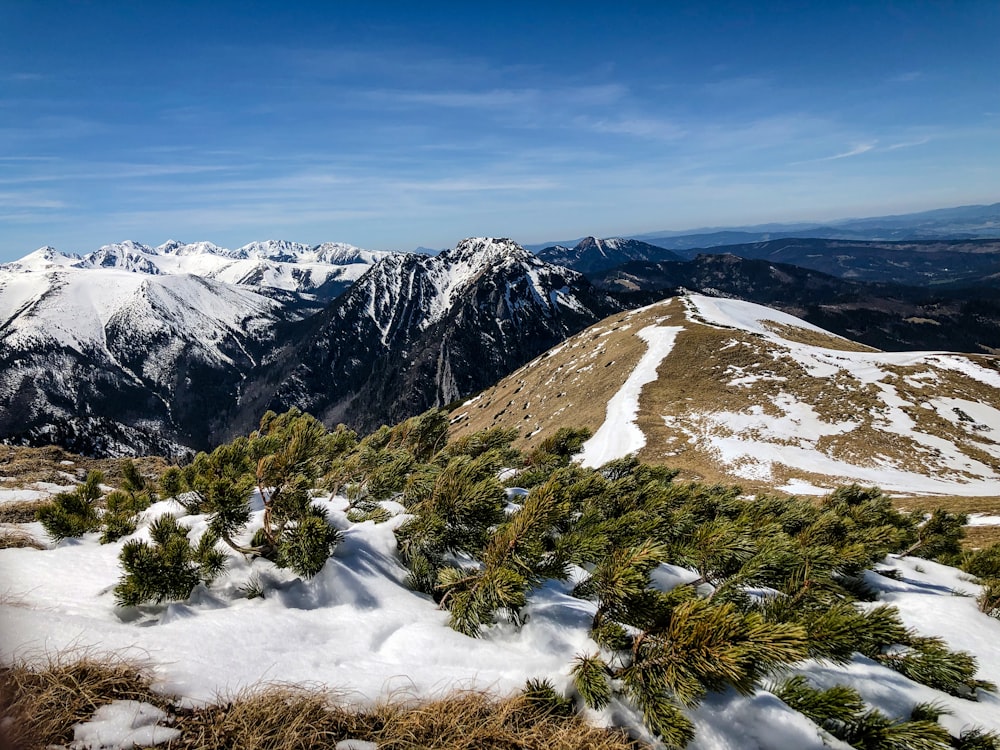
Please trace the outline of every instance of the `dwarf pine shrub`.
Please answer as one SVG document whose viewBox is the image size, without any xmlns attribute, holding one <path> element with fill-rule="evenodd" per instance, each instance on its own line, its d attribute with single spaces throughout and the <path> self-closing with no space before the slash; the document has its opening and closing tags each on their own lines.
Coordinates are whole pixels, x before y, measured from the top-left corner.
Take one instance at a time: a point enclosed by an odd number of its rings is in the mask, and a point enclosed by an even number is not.
<svg viewBox="0 0 1000 750">
<path fill-rule="evenodd" d="M 684 711 L 711 692 L 732 689 L 749 695 L 774 673 L 808 657 L 845 664 L 859 652 L 924 683 L 966 698 L 991 685 L 975 680 L 975 659 L 907 630 L 894 609 L 882 604 L 861 609 L 856 602 L 878 596 L 864 583 L 864 571 L 891 553 L 954 555 L 957 516 L 937 512 L 924 521 L 898 511 L 878 488 L 843 487 L 820 502 L 765 496 L 748 501 L 738 487 L 677 483 L 675 470 L 644 465 L 632 456 L 590 470 L 570 460 L 590 433 L 562 428 L 525 456 L 513 447 L 514 430 L 490 429 L 447 443 L 448 415 L 433 409 L 393 427 L 384 427 L 360 440 L 344 427 L 329 433 L 315 420 L 296 411 L 265 415 L 258 430 L 164 474 L 159 485 L 208 517 L 210 531 L 194 546 L 175 522 L 163 521 L 151 543 L 128 543 L 122 557 L 127 574 L 116 593 L 122 603 L 187 597 L 194 585 L 219 573 L 217 542 L 248 556 L 261 556 L 307 577 L 320 572 L 339 537 L 311 498 L 318 483 L 349 499 L 348 518 L 353 522 L 387 520 L 384 500 L 403 504 L 408 516 L 395 532 L 399 557 L 409 570 L 408 585 L 432 597 L 449 614 L 451 627 L 473 638 L 503 619 L 519 626 L 532 589 L 551 579 L 565 579 L 575 565 L 580 579 L 571 594 L 595 603 L 590 635 L 602 651 L 578 656 L 570 668 L 576 695 L 594 709 L 622 699 L 640 710 L 649 729 L 670 747 L 683 747 L 694 735 Z M 941 747 L 942 731 L 930 709 L 919 709 L 905 722 L 868 710 L 848 688 L 814 691 L 806 683 L 790 681 L 782 689 L 788 702 L 866 748 Z M 567 705 L 546 683 L 527 684 L 522 700 L 558 711 Z M 670 587 L 654 574 L 665 564 L 692 570 L 692 583 Z M 991 557 L 969 559 L 989 571 Z M 260 514 L 251 512 L 250 499 L 264 507 Z M 508 498 L 505 485 L 523 489 Z"/>
<path fill-rule="evenodd" d="M 187 599 L 196 585 L 202 582 L 209 584 L 225 569 L 226 559 L 224 554 L 216 548 L 218 537 L 210 531 L 203 534 L 197 546 L 190 543 L 185 528 L 181 527 L 173 516 L 166 514 L 161 516 L 149 526 L 150 542 L 134 539 L 126 542 L 119 557 L 125 573 L 114 589 L 116 602 L 122 606 L 134 606 L 147 602 L 158 603 L 168 599 L 175 600 Z"/>
<path fill-rule="evenodd" d="M 37 510 L 36 517 L 48 534 L 56 541 L 79 536 L 96 530 L 100 527 L 101 521 L 95 503 L 101 496 L 100 484 L 103 480 L 103 474 L 98 471 L 90 471 L 84 482 L 68 492 L 59 493 L 53 497 L 52 501 L 42 506 Z"/>
<path fill-rule="evenodd" d="M 943 710 L 931 704 L 915 705 L 907 719 L 893 719 L 880 711 L 866 708 L 857 691 L 845 686 L 836 686 L 823 690 L 811 686 L 800 674 L 771 689 L 777 697 L 834 736 L 857 748 L 868 750 L 946 750 L 951 747 L 951 736 L 937 720 Z"/>
<path fill-rule="evenodd" d="M 149 528 L 154 542 L 128 541 L 120 557 L 125 573 L 115 593 L 122 604 L 187 598 L 198 581 L 208 583 L 224 569 L 225 555 L 215 548 L 219 540 L 232 550 L 250 557 L 262 557 L 308 578 L 321 571 L 341 536 L 329 523 L 323 510 L 313 505 L 311 492 L 335 459 L 355 445 L 347 431 L 328 432 L 317 420 L 294 409 L 280 416 L 272 412 L 265 414 L 257 431 L 196 457 L 188 468 L 168 470 L 160 480 L 161 490 L 179 493 L 189 511 L 208 514 L 208 529 L 197 546 L 188 544 L 186 534 L 169 515 L 161 517 Z M 246 540 L 252 515 L 250 501 L 255 494 L 264 506 L 259 528 Z"/>
<path fill-rule="evenodd" d="M 105 511 L 101 519 L 103 529 L 101 539 L 101 543 L 110 543 L 135 532 L 139 513 L 148 508 L 155 498 L 154 488 L 151 482 L 141 475 L 133 461 L 127 459 L 121 466 L 123 477 L 120 489 L 112 492 L 105 499 Z"/>
</svg>

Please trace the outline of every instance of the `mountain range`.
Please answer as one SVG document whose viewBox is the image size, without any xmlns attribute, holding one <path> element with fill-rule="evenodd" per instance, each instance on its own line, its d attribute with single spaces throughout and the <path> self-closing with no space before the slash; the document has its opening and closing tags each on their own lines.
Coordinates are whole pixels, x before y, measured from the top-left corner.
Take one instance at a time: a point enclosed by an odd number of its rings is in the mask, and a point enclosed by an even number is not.
<svg viewBox="0 0 1000 750">
<path fill-rule="evenodd" d="M 509 240 L 477 238 L 437 255 L 382 254 L 347 292 L 324 307 L 315 294 L 377 256 L 337 246 L 325 259 L 345 262 L 342 266 L 322 262 L 319 249 L 276 242 L 224 254 L 212 248 L 171 245 L 153 249 L 131 243 L 109 246 L 83 258 L 68 257 L 46 248 L 0 270 L 0 437 L 30 444 L 56 442 L 82 453 L 154 452 L 172 456 L 209 447 L 256 422 L 265 409 L 295 406 L 365 431 L 482 388 L 572 334 L 622 307 L 575 271 L 545 263 Z M 249 264 L 281 273 L 239 277 L 241 283 L 225 283 L 212 276 Z M 320 266 L 320 274 L 308 275 L 310 265 Z M 287 281 L 295 290 L 269 285 Z"/>
<path fill-rule="evenodd" d="M 647 304 L 676 294 L 685 289 L 769 305 L 845 337 L 885 350 L 939 349 L 997 354 L 1000 350 L 1000 297 L 995 287 L 916 286 L 846 279 L 799 266 L 765 259 L 748 259 L 729 254 L 701 254 L 688 261 L 632 262 L 589 276 L 590 280 L 631 306 Z"/>
<path fill-rule="evenodd" d="M 767 304 L 846 337 L 885 350 L 942 349 L 989 353 L 1000 351 L 1000 307 L 993 287 L 965 288 L 958 282 L 909 286 L 841 277 L 871 268 L 873 256 L 926 282 L 942 280 L 900 260 L 917 256 L 927 268 L 953 274 L 952 254 L 986 264 L 999 257 L 997 242 L 941 241 L 929 245 L 835 242 L 864 248 L 837 256 L 839 276 L 777 261 L 776 257 L 825 257 L 825 240 L 756 244 L 757 259 L 715 252 L 685 257 L 637 240 L 586 238 L 574 247 L 550 247 L 534 255 L 507 238 L 470 238 L 436 255 L 372 252 L 334 242 L 312 246 L 272 240 L 229 251 L 208 243 L 169 242 L 155 248 L 129 241 L 105 246 L 83 257 L 43 248 L 0 270 L 0 439 L 30 444 L 55 442 L 86 454 L 158 453 L 174 457 L 211 446 L 252 428 L 264 410 L 295 407 L 365 432 L 433 407 L 453 404 L 492 385 L 517 368 L 606 317 L 689 290 Z"/>
<path fill-rule="evenodd" d="M 275 290 L 309 294 L 324 302 L 336 297 L 376 261 L 393 253 L 365 250 L 347 244 L 330 242 L 312 246 L 281 240 L 254 242 L 234 250 L 219 247 L 209 242 L 186 243 L 170 240 L 155 248 L 131 241 L 106 245 L 87 255 L 67 254 L 46 246 L 12 263 L 0 265 L 0 271 L 39 271 L 60 268 L 95 269 L 115 269 L 153 276 L 186 274 L 254 289 L 265 294 Z"/>
<path fill-rule="evenodd" d="M 783 238 L 812 238 L 881 241 L 959 239 L 994 238 L 1000 236 L 1000 203 L 984 205 L 967 205 L 905 214 L 860 218 L 850 218 L 821 222 L 773 223 L 742 226 L 708 227 L 681 231 L 662 230 L 632 235 L 628 237 L 671 250 L 680 251 L 728 245 L 754 243 Z M 553 245 L 573 246 L 579 240 L 563 241 L 526 245 L 530 249 L 537 251 Z"/>
<path fill-rule="evenodd" d="M 252 424 L 263 406 L 280 411 L 293 406 L 316 415 L 328 423 L 343 422 L 367 431 L 435 406 L 442 406 L 493 383 L 512 369 L 623 306 L 593 286 L 577 272 L 542 261 L 509 239 L 471 238 L 435 256 L 397 255 L 378 263 L 345 294 L 316 317 L 313 329 L 283 360 L 286 366 L 268 369 L 259 380 L 257 393 L 241 410 L 245 422 Z"/>
</svg>

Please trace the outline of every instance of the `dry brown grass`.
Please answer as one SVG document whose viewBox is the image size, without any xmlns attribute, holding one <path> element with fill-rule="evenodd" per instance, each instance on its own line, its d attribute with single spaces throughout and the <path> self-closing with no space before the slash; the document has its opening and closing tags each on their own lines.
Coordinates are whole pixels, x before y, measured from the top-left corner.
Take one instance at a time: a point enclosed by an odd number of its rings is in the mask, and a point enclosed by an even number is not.
<svg viewBox="0 0 1000 750">
<path fill-rule="evenodd" d="M 640 746 L 620 731 L 601 729 L 589 725 L 576 715 L 565 716 L 531 703 L 521 695 L 501 700 L 479 692 L 464 692 L 435 701 L 410 707 L 388 705 L 378 712 L 384 717 L 385 727 L 373 738 L 381 750 L 409 750 L 413 748 L 460 750 L 587 750 L 633 750 Z"/>
<path fill-rule="evenodd" d="M 0 504 L 0 523 L 5 524 L 10 524 L 29 523 L 35 520 L 38 509 L 50 502 L 49 500 L 16 501 Z"/>
<path fill-rule="evenodd" d="M 902 510 L 913 510 L 919 508 L 929 510 L 940 507 L 955 513 L 977 514 L 1000 516 L 1000 496 L 944 496 L 924 497 L 917 496 L 913 497 L 893 497 L 893 505 Z"/>
<path fill-rule="evenodd" d="M 559 345 L 559 352 L 552 356 L 543 355 L 485 391 L 471 405 L 457 407 L 450 437 L 455 438 L 495 426 L 516 427 L 521 435 L 516 444 L 523 449 L 530 449 L 564 425 L 588 428 L 595 432 L 605 420 L 608 397 L 618 390 L 646 351 L 647 344 L 634 334 L 662 318 L 683 315 L 679 300 L 672 300 L 644 311 L 632 311 L 614 315 Z"/>
<path fill-rule="evenodd" d="M 338 741 L 351 737 L 350 715 L 337 709 L 328 696 L 321 692 L 287 686 L 273 686 L 257 692 L 241 694 L 226 702 L 204 708 L 177 712 L 175 727 L 183 732 L 181 737 L 170 743 L 170 748 L 253 748 L 257 750 L 279 750 L 287 748 L 333 747 Z"/>
<path fill-rule="evenodd" d="M 10 526 L 0 525 L 0 549 L 23 548 L 45 549 L 45 546 L 36 539 L 33 535 L 22 529 Z"/>
<path fill-rule="evenodd" d="M 966 549 L 980 549 L 989 547 L 1000 542 L 1000 526 L 964 526 L 965 536 L 962 543 Z"/>
<path fill-rule="evenodd" d="M 769 321 L 764 321 L 764 327 L 789 341 L 822 348 L 842 351 L 861 352 L 876 352 L 881 350 L 836 335 L 823 333 L 796 326 Z"/>
<path fill-rule="evenodd" d="M 84 658 L 55 660 L 36 670 L 21 664 L 0 669 L 0 715 L 10 718 L 7 737 L 0 736 L 0 749 L 34 750 L 69 743 L 73 738 L 73 726 L 90 718 L 96 709 L 115 700 L 139 700 L 160 707 L 170 715 L 169 724 L 182 734 L 164 746 L 168 750 L 251 748 L 255 750 L 300 750 L 304 748 L 330 748 L 343 739 L 358 739 L 376 743 L 380 750 L 636 750 L 641 746 L 621 731 L 592 727 L 578 716 L 535 703 L 520 695 L 502 699 L 476 691 L 458 692 L 433 701 L 389 700 L 365 709 L 348 705 L 326 690 L 276 684 L 244 693 L 203 708 L 177 708 L 167 697 L 151 692 L 149 679 L 140 668 L 114 658 Z"/>
<path fill-rule="evenodd" d="M 417 748 L 448 750 L 634 750 L 639 746 L 621 732 L 592 727 L 575 715 L 562 715 L 531 704 L 522 696 L 500 699 L 481 692 L 463 692 L 429 702 L 390 701 L 367 710 L 346 709 L 321 691 L 285 686 L 273 686 L 262 691 L 243 694 L 222 705 L 180 713 L 174 725 L 183 736 L 169 745 L 173 748 L 251 747 L 260 750 L 288 750 L 311 747 L 329 747 L 346 738 L 375 742 L 381 750 L 410 750 Z"/>
<path fill-rule="evenodd" d="M 592 727 L 575 715 L 562 715 L 531 704 L 522 696 L 500 699 L 481 692 L 462 692 L 429 702 L 388 701 L 369 709 L 355 709 L 338 704 L 335 698 L 323 692 L 291 686 L 273 686 L 260 691 L 242 694 L 220 705 L 178 713 L 174 727 L 182 731 L 182 737 L 170 744 L 170 748 L 220 748 L 241 747 L 259 750 L 288 750 L 311 747 L 331 747 L 345 738 L 374 742 L 382 750 L 613 750 L 634 750 L 639 746 L 621 732 Z"/>
<path fill-rule="evenodd" d="M 98 708 L 115 700 L 136 700 L 164 706 L 164 699 L 151 691 L 149 678 L 136 666 L 111 656 L 69 655 L 55 658 L 39 670 L 20 663 L 0 668 L 0 713 L 12 720 L 0 723 L 0 731 L 5 731 L 7 736 L 0 736 L 0 743 L 6 741 L 7 747 L 22 750 L 42 749 L 52 745 L 63 745 L 73 740 L 73 726 L 90 718 Z"/>
<path fill-rule="evenodd" d="M 24 487 L 37 482 L 45 482 L 63 485 L 71 483 L 72 479 L 83 480 L 90 469 L 103 471 L 107 484 L 117 486 L 121 478 L 121 466 L 124 459 L 96 459 L 73 454 L 55 446 L 33 448 L 0 444 L 0 476 L 9 478 L 0 487 Z M 133 459 L 142 474 L 150 477 L 157 476 L 170 465 L 161 457 L 141 457 Z"/>
<path fill-rule="evenodd" d="M 598 428 L 604 422 L 608 400 L 618 391 L 647 347 L 635 334 L 650 324 L 683 326 L 669 355 L 658 365 L 657 378 L 642 389 L 636 423 L 648 439 L 638 458 L 678 469 L 682 480 L 740 484 L 746 492 L 768 492 L 796 478 L 825 488 L 850 483 L 850 478 L 811 473 L 808 466 L 796 468 L 773 463 L 770 477 L 752 480 L 741 477 L 737 466 L 723 465 L 707 437 L 730 437 L 734 430 L 726 416 L 758 410 L 764 415 L 785 418 L 780 400 L 790 394 L 797 401 L 809 405 L 824 423 L 854 426 L 816 439 L 815 450 L 837 461 L 870 468 L 885 465 L 927 476 L 956 474 L 948 454 L 891 428 L 883 389 L 894 389 L 903 410 L 921 432 L 948 440 L 969 459 L 1000 471 L 1000 463 L 987 444 L 1000 438 L 966 423 L 957 423 L 927 405 L 931 398 L 943 396 L 1000 407 L 997 389 L 927 360 L 911 365 L 879 365 L 885 373 L 882 384 L 863 381 L 846 368 L 819 378 L 783 347 L 762 336 L 722 326 L 706 325 L 686 313 L 683 300 L 675 299 L 646 310 L 616 315 L 575 336 L 549 356 L 542 356 L 455 412 L 461 417 L 452 429 L 455 436 L 494 426 L 515 427 L 534 436 L 518 441 L 526 449 L 564 426 Z M 853 342 L 796 327 L 774 325 L 772 329 L 788 339 L 823 348 L 850 352 L 877 351 Z M 984 367 L 997 369 L 1000 364 L 995 358 L 967 355 Z M 988 513 L 987 505 L 964 509 Z M 739 437 L 753 440 L 754 435 L 742 432 Z M 781 442 L 769 434 L 763 440 Z M 928 497 L 920 505 L 938 501 Z M 794 436 L 782 442 L 797 443 Z"/>
</svg>

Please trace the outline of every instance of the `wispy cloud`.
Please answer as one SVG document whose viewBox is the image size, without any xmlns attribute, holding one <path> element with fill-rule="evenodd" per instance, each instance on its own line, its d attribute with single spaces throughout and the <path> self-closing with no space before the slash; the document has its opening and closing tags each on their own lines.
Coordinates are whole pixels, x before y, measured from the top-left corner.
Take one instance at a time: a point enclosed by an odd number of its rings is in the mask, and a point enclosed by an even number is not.
<svg viewBox="0 0 1000 750">
<path fill-rule="evenodd" d="M 27 193 L 19 191 L 17 192 L 0 192 L 0 208 L 9 209 L 13 208 L 22 209 L 61 209 L 66 208 L 68 204 L 61 200 L 55 199 L 36 193 Z"/>
<path fill-rule="evenodd" d="M 660 118 L 640 116 L 616 118 L 597 118 L 590 116 L 574 118 L 574 123 L 598 133 L 624 135 L 663 140 L 674 140 L 682 137 L 687 134 L 687 130 L 672 121 Z"/>
<path fill-rule="evenodd" d="M 86 162 L 67 165 L 63 159 L 51 160 L 60 164 L 60 170 L 23 173 L 16 176 L 0 178 L 0 184 L 9 185 L 79 181 L 140 180 L 162 177 L 193 175 L 229 171 L 234 168 L 229 165 L 195 164 L 118 163 L 92 163 Z M 39 159 L 39 163 L 49 163 L 49 159 Z"/>
<path fill-rule="evenodd" d="M 846 151 L 827 156 L 790 162 L 791 165 L 824 162 L 832 161 L 849 158 L 871 152 L 876 149 L 877 141 L 858 143 Z"/>
<path fill-rule="evenodd" d="M 909 83 L 924 79 L 924 72 L 917 70 L 905 72 L 892 76 L 887 79 L 889 83 Z"/>
<path fill-rule="evenodd" d="M 606 106 L 621 100 L 625 93 L 624 87 L 614 84 L 589 86 L 541 88 L 537 87 L 515 88 L 494 88 L 483 90 L 466 89 L 417 91 L 397 89 L 375 89 L 361 94 L 368 99 L 394 105 L 416 105 L 458 109 L 491 110 L 544 105 L 548 107 Z"/>
<path fill-rule="evenodd" d="M 13 72 L 1 75 L 0 76 L 0 80 L 10 82 L 34 82 L 43 80 L 47 77 L 43 74 L 35 72 Z"/>
<path fill-rule="evenodd" d="M 914 147 L 926 144 L 931 141 L 931 137 L 924 137 L 915 140 L 899 142 L 886 146 L 884 150 L 893 150 Z"/>
</svg>

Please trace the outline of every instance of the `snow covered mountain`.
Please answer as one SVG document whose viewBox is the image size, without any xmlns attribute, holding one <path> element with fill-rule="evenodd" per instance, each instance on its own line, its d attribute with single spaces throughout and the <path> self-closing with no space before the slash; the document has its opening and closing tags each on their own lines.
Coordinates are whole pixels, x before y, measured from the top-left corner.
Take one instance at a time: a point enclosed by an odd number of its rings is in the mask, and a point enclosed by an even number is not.
<svg viewBox="0 0 1000 750">
<path fill-rule="evenodd" d="M 311 335 L 296 347 L 285 368 L 262 372 L 259 382 L 247 390 L 241 411 L 245 423 L 251 426 L 265 406 L 279 410 L 295 405 L 331 424 L 342 421 L 363 430 L 391 423 L 435 405 L 443 405 L 481 389 L 553 345 L 621 307 L 575 272 L 545 263 L 509 239 L 471 238 L 436 256 L 392 255 L 377 263 L 321 315 Z"/>
<path fill-rule="evenodd" d="M 565 266 L 586 274 L 602 271 L 633 261 L 669 261 L 684 260 L 681 256 L 669 250 L 634 239 L 617 238 L 601 239 L 591 236 L 583 239 L 575 246 L 571 248 L 559 245 L 546 248 L 538 251 L 538 257 L 550 263 Z"/>
<path fill-rule="evenodd" d="M 186 243 L 171 240 L 155 248 L 129 240 L 104 246 L 85 256 L 67 255 L 49 247 L 42 248 L 17 261 L 0 267 L 9 271 L 30 271 L 69 266 L 85 269 L 116 269 L 147 275 L 168 275 L 187 274 L 252 288 L 269 294 L 272 289 L 315 295 L 319 300 L 330 300 L 340 294 L 378 260 L 393 253 L 364 250 L 342 243 L 327 243 L 311 246 L 285 241 L 254 242 L 232 251 L 208 242 Z"/>
<path fill-rule="evenodd" d="M 534 360 L 456 410 L 457 434 L 496 425 L 520 428 L 526 444 L 536 443 L 561 426 L 587 426 L 595 432 L 583 451 L 582 461 L 592 466 L 635 451 L 643 460 L 677 467 L 689 478 L 741 483 L 745 487 L 820 494 L 839 483 L 856 481 L 906 495 L 1000 496 L 1000 357 L 936 352 L 882 352 L 836 336 L 790 315 L 748 302 L 690 294 L 610 317 Z"/>
<path fill-rule="evenodd" d="M 222 415 L 238 395 L 244 373 L 265 360 L 282 331 L 312 311 L 296 295 L 278 291 L 266 296 L 251 289 L 193 275 L 160 273 L 145 267 L 148 255 L 135 247 L 117 246 L 79 261 L 44 249 L 0 271 L 0 435 L 33 443 L 55 442 L 86 453 L 177 452 L 181 446 L 207 447 L 221 423 Z"/>
</svg>

